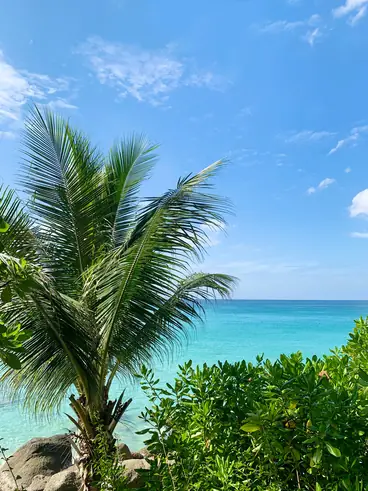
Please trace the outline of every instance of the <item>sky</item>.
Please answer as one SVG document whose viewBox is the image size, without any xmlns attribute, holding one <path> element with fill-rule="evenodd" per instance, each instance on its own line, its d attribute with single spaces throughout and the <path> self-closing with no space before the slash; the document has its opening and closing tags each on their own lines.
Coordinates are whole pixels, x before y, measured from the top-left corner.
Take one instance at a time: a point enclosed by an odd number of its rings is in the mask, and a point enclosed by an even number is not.
<svg viewBox="0 0 368 491">
<path fill-rule="evenodd" d="M 146 195 L 156 195 L 175 185 L 179 176 L 194 172 L 223 157 L 230 160 L 215 182 L 216 192 L 232 199 L 234 211 L 224 232 L 211 234 L 207 258 L 196 269 L 236 275 L 240 280 L 233 297 L 255 299 L 366 299 L 368 295 L 368 96 L 368 0 L 189 0 L 185 1 L 153 0 L 65 0 L 61 2 L 14 0 L 3 4 L 0 19 L 0 180 L 16 188 L 20 157 L 20 135 L 27 109 L 31 103 L 45 104 L 67 117 L 105 151 L 119 137 L 136 132 L 146 134 L 151 141 L 160 144 L 159 159 L 153 178 L 145 186 Z"/>
</svg>

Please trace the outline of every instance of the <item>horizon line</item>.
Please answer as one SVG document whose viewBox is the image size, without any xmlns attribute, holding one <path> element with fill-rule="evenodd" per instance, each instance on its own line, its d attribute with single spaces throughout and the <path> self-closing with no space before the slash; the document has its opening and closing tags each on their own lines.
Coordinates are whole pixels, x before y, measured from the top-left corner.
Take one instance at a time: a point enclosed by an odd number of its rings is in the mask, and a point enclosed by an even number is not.
<svg viewBox="0 0 368 491">
<path fill-rule="evenodd" d="M 289 299 L 285 298 L 281 299 L 275 298 L 229 298 L 227 299 L 215 299 L 215 301 L 290 301 L 319 302 L 368 302 L 368 298 L 366 299 L 301 299 L 303 298 L 297 299 Z"/>
</svg>

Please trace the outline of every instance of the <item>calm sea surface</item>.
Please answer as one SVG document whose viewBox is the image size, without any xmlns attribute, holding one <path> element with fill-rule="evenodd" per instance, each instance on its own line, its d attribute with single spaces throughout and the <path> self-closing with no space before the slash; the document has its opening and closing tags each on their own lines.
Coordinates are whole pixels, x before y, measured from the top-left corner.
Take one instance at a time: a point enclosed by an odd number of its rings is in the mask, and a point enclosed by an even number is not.
<svg viewBox="0 0 368 491">
<path fill-rule="evenodd" d="M 253 361 L 257 354 L 264 353 L 267 358 L 276 359 L 280 353 L 289 353 L 300 350 L 307 356 L 314 354 L 321 355 L 328 352 L 330 348 L 343 344 L 354 325 L 353 320 L 359 317 L 368 315 L 368 302 L 336 301 L 235 301 L 219 301 L 215 306 L 208 309 L 205 322 L 192 336 L 188 345 L 170 361 L 163 363 L 155 362 L 156 373 L 161 380 L 168 381 L 173 380 L 178 364 L 190 359 L 196 364 L 215 363 L 219 360 L 237 361 L 242 359 Z M 5 445 L 13 451 L 21 444 L 34 437 L 50 435 L 67 431 L 69 425 L 65 416 L 54 416 L 51 421 L 39 421 L 26 414 L 16 405 L 7 403 L 0 394 L 0 437 Z M 119 433 L 122 439 L 135 450 L 142 446 L 142 439 L 133 433 L 141 426 L 138 416 L 146 402 L 138 387 L 130 386 L 127 391 L 134 399 L 124 424 L 120 426 Z M 114 397 L 124 387 L 116 383 L 114 387 Z M 69 409 L 66 404 L 65 411 Z"/>
</svg>

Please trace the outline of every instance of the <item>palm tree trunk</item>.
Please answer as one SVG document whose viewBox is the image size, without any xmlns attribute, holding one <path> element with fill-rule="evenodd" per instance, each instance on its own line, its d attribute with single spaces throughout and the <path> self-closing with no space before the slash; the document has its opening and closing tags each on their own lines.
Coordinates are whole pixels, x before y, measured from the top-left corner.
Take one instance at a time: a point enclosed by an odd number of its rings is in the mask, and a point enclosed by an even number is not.
<svg viewBox="0 0 368 491">
<path fill-rule="evenodd" d="M 112 401 L 108 399 L 108 389 L 104 387 L 104 394 L 101 403 L 101 407 L 98 409 L 91 408 L 82 394 L 77 400 L 74 395 L 70 395 L 70 405 L 76 415 L 76 419 L 72 415 L 67 415 L 69 419 L 73 422 L 77 430 L 74 434 L 74 448 L 78 457 L 76 463 L 79 469 L 83 482 L 83 491 L 94 491 L 94 483 L 98 482 L 101 478 L 98 471 L 99 465 L 98 461 L 101 456 L 102 451 L 107 458 L 113 458 L 116 453 L 116 440 L 114 436 L 114 432 L 118 423 L 131 403 L 132 399 L 123 402 L 125 391 L 120 395 L 119 399 Z"/>
</svg>

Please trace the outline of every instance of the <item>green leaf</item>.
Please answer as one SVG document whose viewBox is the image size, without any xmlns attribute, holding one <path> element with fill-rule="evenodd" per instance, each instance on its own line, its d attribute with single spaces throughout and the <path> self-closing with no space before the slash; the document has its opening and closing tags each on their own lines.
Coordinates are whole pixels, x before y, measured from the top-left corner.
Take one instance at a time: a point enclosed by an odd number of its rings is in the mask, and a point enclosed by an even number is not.
<svg viewBox="0 0 368 491">
<path fill-rule="evenodd" d="M 144 435 L 150 432 L 152 430 L 149 428 L 147 428 L 136 432 L 136 434 L 140 435 Z"/>
<path fill-rule="evenodd" d="M 364 382 L 368 382 L 368 375 L 364 370 L 360 369 L 359 368 L 358 374 L 359 372 L 359 376 Z"/>
<path fill-rule="evenodd" d="M 326 447 L 330 454 L 337 458 L 341 457 L 341 453 L 339 449 L 335 447 L 334 447 L 329 443 L 326 442 Z"/>
<path fill-rule="evenodd" d="M 293 456 L 296 461 L 299 461 L 301 456 L 300 457 L 300 453 L 297 449 L 293 448 L 292 449 L 291 451 Z"/>
<path fill-rule="evenodd" d="M 2 218 L 0 218 L 0 233 L 6 233 L 9 228 L 9 224 Z"/>
<path fill-rule="evenodd" d="M 262 444 L 260 444 L 258 445 L 252 449 L 253 454 L 254 453 L 257 453 L 261 450 L 262 446 Z"/>
<path fill-rule="evenodd" d="M 251 433 L 258 431 L 261 429 L 261 426 L 258 425 L 254 423 L 245 423 L 241 428 L 242 430 L 246 432 Z"/>
<path fill-rule="evenodd" d="M 317 448 L 312 457 L 312 461 L 314 465 L 316 465 L 321 461 L 322 455 L 322 450 L 321 448 Z"/>
<path fill-rule="evenodd" d="M 322 491 L 322 488 L 319 483 L 316 483 L 316 491 Z"/>
<path fill-rule="evenodd" d="M 19 359 L 15 354 L 6 352 L 4 353 L 0 353 L 0 357 L 4 363 L 13 369 L 18 370 L 21 368 L 21 364 Z"/>
<path fill-rule="evenodd" d="M 1 299 L 3 303 L 9 303 L 12 299 L 12 292 L 10 286 L 8 285 L 2 290 L 1 295 Z"/>
</svg>

